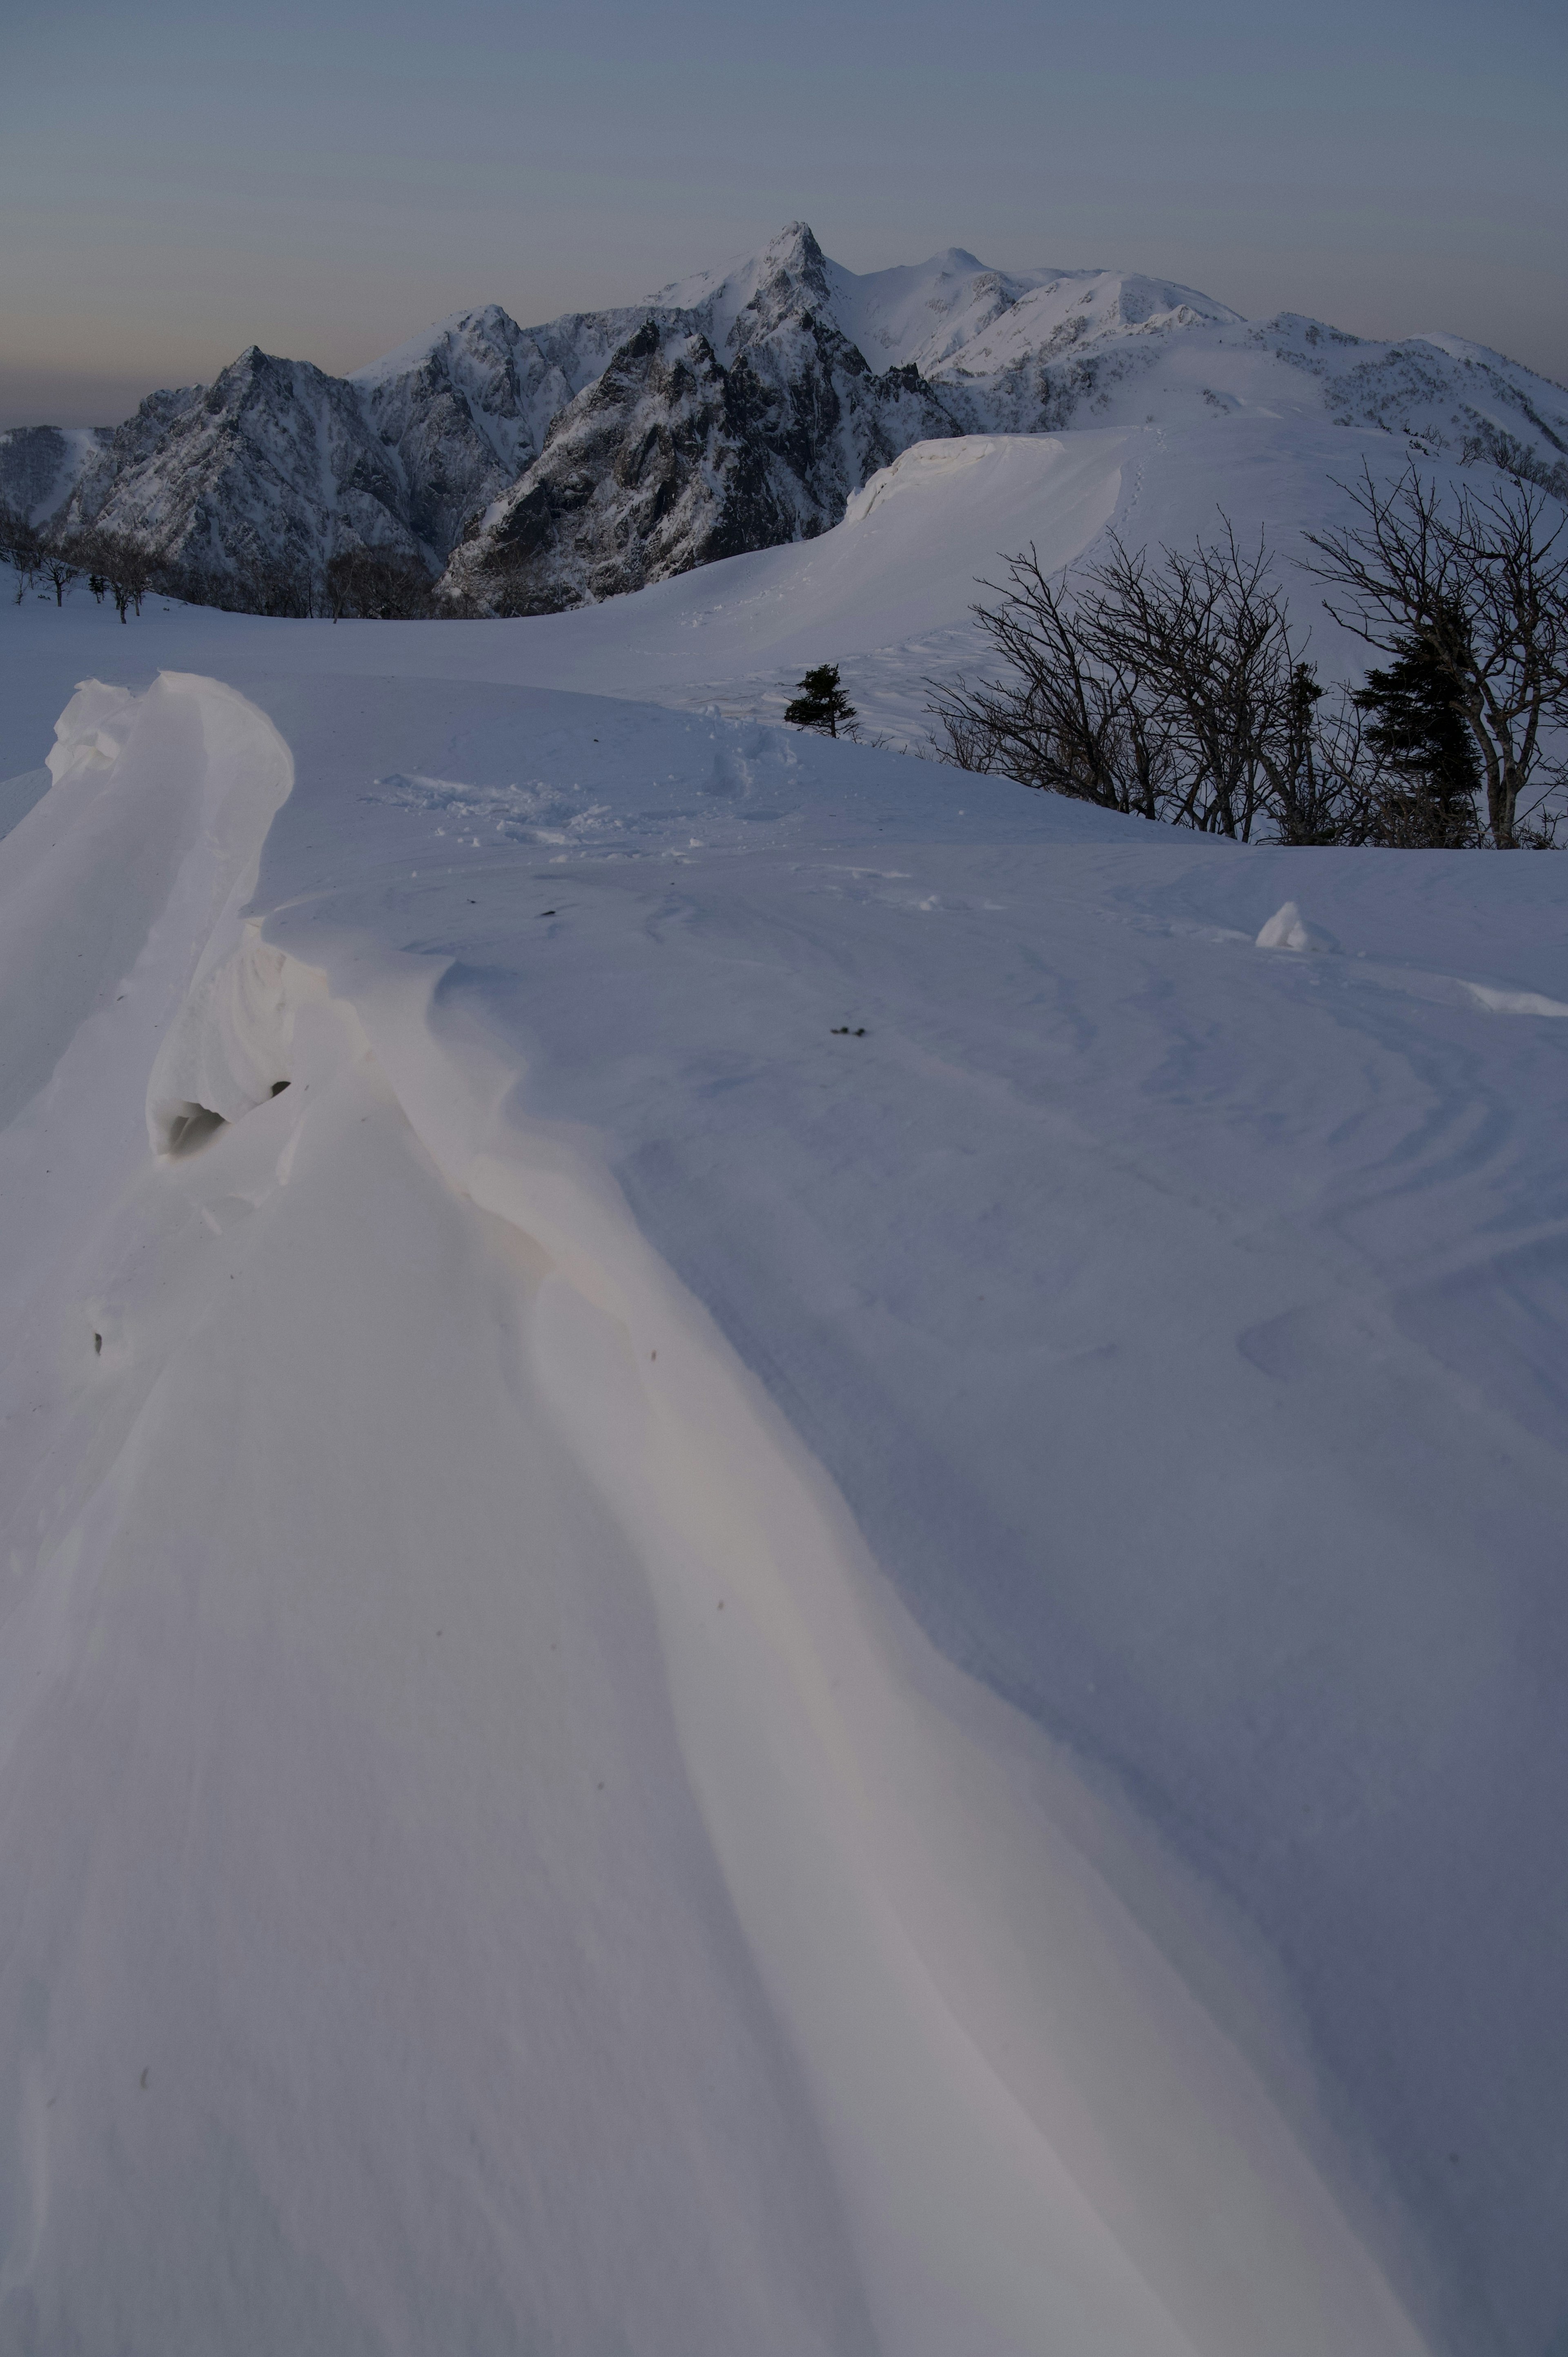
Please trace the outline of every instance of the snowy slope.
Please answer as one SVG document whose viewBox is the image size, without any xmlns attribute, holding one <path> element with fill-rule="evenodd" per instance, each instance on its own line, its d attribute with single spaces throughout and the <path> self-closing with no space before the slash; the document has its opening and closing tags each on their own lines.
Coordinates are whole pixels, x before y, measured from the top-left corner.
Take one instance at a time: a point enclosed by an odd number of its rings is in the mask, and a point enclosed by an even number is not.
<svg viewBox="0 0 1568 2357">
<path fill-rule="evenodd" d="M 963 250 L 954 249 L 920 265 L 856 275 L 832 265 L 830 280 L 837 315 L 868 358 L 917 367 L 929 377 L 956 371 L 984 377 L 1007 365 L 1125 332 L 1152 333 L 1200 321 L 1240 325 L 1239 315 L 1192 289 L 1141 276 L 1105 271 L 1036 271 L 1015 275 L 989 269 Z"/>
<path fill-rule="evenodd" d="M 38 527 L 45 524 L 61 509 L 80 479 L 113 439 L 111 428 L 67 429 L 46 426 L 11 428 L 0 433 L 0 503 Z"/>
<path fill-rule="evenodd" d="M 767 714 L 806 661 L 839 658 L 862 701 L 914 729 L 922 672 L 962 659 L 972 577 L 1025 538 L 1064 565 L 1102 531 L 1187 539 L 1226 506 L 1276 535 L 1332 511 L 1327 469 L 1388 436 L 1207 406 L 1190 425 L 928 442 L 873 479 L 838 529 L 574 613 L 515 622 L 325 627 L 173 608 L 121 627 L 83 597 L 0 613 L 0 907 L 5 1592 L 0 1626 L 0 1848 L 20 1928 L 0 1955 L 0 2050 L 14 2093 L 0 2146 L 0 2347 L 159 2350 L 838 2352 L 1546 2356 L 1568 2308 L 1560 2240 L 1563 1732 L 1561 1168 L 1568 973 L 1558 861 L 1255 851 L 1192 841 L 908 760 L 628 697 Z M 1316 956 L 1253 945 L 1287 899 L 1332 945 Z"/>
<path fill-rule="evenodd" d="M 233 615 L 152 598 L 126 630 L 79 592 L 61 614 L 38 598 L 11 613 L 0 648 L 0 780 L 22 772 L 38 780 L 56 716 L 81 675 L 101 667 L 145 682 L 159 667 L 223 671 L 233 664 L 386 673 L 390 652 L 403 674 L 553 684 L 778 717 L 803 668 L 823 659 L 842 660 L 869 723 L 904 743 L 925 740 L 928 672 L 950 673 L 975 652 L 969 610 L 981 576 L 995 576 L 1001 552 L 1031 540 L 1050 565 L 1071 563 L 1110 522 L 1186 532 L 1208 522 L 1219 490 L 1240 495 L 1237 521 L 1251 523 L 1255 500 L 1316 520 L 1326 511 L 1321 475 L 1295 445 L 1284 453 L 1266 441 L 1267 428 L 1250 466 L 1238 467 L 1235 438 L 1201 428 L 1154 480 L 1179 501 L 1165 514 L 1152 500 L 1149 463 L 1162 455 L 1157 437 L 1090 433 L 1066 437 L 969 437 L 914 447 L 865 490 L 845 523 L 814 540 L 725 560 L 628 597 L 558 615 L 468 623 L 345 623 L 329 627 Z"/>
</svg>

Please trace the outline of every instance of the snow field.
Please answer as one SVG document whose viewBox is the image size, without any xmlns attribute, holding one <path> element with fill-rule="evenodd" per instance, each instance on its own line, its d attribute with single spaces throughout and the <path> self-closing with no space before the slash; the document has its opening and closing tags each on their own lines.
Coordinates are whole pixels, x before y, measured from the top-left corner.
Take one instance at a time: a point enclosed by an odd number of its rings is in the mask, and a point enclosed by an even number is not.
<svg viewBox="0 0 1568 2357">
<path fill-rule="evenodd" d="M 1375 2348 L 1419 2347 L 1262 2091 L 1042 1803 L 1067 1771 L 895 1620 L 848 1516 L 756 1383 L 639 1234 L 583 1136 L 502 1121 L 516 1079 L 484 1040 L 443 1041 L 428 1013 L 439 965 L 325 931 L 326 967 L 304 970 L 240 918 L 283 778 L 276 728 L 227 689 L 171 679 L 142 701 L 88 689 L 62 725 L 56 791 L 188 804 L 183 856 L 163 870 L 184 924 L 151 930 L 125 991 L 79 1029 L 32 1117 L 52 1158 L 81 1091 L 121 1154 L 34 1220 L 17 1306 L 77 1329 L 55 1353 L 36 1558 L 6 1631 L 9 1857 L 28 1904 L 6 1975 L 25 2061 L 11 2202 L 32 2224 L 6 2258 L 5 2312 L 21 2339 L 187 2347 L 444 2347 L 627 2336 L 639 2347 L 1030 2348 L 1045 2319 L 1076 2349 L 1247 2350 L 1277 2305 Z M 212 1101 L 227 1121 L 200 1150 L 154 1164 L 82 1067 L 179 985 L 146 1086 L 152 1136 L 167 1141 L 170 1104 Z M 38 911 L 70 867 L 40 805 L 12 845 Z M 1235 2249 L 1208 2243 L 1200 2218 L 1216 2201 L 1239 2220 Z M 170 956 L 200 905 L 209 930 L 199 958 Z M 1057 1960 L 1040 2004 L 1037 1907 Z M 1019 1924 L 1004 1902 L 1045 1874 Z"/>
<path fill-rule="evenodd" d="M 0 846 L 0 1286 L 11 1342 L 0 1389 L 0 1845 L 17 1927 L 0 1959 L 0 2349 L 263 2351 L 1013 2352 L 1543 2351 L 1560 2316 L 1562 1721 L 1563 893 L 1555 860 L 1236 850 L 757 722 L 804 662 L 844 654 L 909 715 L 934 644 L 956 660 L 971 577 L 1016 538 L 1065 563 L 1107 522 L 1189 537 L 1222 490 L 1237 520 L 1308 513 L 1310 463 L 1263 424 L 1163 452 L 1153 435 L 926 446 L 870 485 L 840 531 L 579 614 L 516 625 L 308 626 L 154 608 L 124 631 L 83 602 L 0 616 L 14 809 L 81 671 L 119 667 L 70 703 L 39 799 Z"/>
</svg>

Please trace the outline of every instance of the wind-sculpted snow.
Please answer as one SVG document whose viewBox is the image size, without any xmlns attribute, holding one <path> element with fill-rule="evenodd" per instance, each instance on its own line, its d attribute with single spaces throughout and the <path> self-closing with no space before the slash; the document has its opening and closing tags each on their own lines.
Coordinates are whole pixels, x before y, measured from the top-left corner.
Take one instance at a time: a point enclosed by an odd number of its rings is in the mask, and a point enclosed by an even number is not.
<svg viewBox="0 0 1568 2357">
<path fill-rule="evenodd" d="M 210 621 L 229 632 L 230 679 L 84 689 L 62 719 L 49 791 L 0 846 L 6 1354 L 1 1370 L 0 1870 L 12 1900 L 0 1966 L 0 2334 L 20 2352 L 569 2352 L 1103 2357 L 1542 2357 L 1568 2304 L 1556 2179 L 1564 2104 L 1562 1669 L 1563 888 L 1554 859 L 1240 850 L 757 722 L 446 677 L 327 673 L 363 636 Z M 405 661 L 468 635 L 432 625 L 401 639 Z"/>
<path fill-rule="evenodd" d="M 1255 946 L 1266 949 L 1279 949 L 1297 952 L 1328 952 L 1338 947 L 1333 937 L 1306 920 L 1294 900 L 1287 900 L 1263 924 L 1255 938 Z"/>
</svg>

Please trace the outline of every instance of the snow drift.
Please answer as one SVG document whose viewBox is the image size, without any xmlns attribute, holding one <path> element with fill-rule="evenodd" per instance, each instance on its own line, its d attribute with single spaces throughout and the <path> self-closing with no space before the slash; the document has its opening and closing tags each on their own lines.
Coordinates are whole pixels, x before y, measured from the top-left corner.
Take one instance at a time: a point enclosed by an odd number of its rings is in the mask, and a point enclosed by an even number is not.
<svg viewBox="0 0 1568 2357">
<path fill-rule="evenodd" d="M 719 716 L 440 675 L 446 662 L 615 661 L 603 610 L 510 634 L 415 630 L 388 679 L 385 636 L 191 618 L 228 675 L 82 690 L 61 719 L 48 791 L 0 847 L 5 1600 L 0 1629 L 0 1835 L 12 1928 L 0 1960 L 0 2346 L 26 2350 L 835 2352 L 907 2356 L 1544 2350 L 1567 2298 L 1552 2190 L 1561 2115 L 1561 1534 L 1563 914 L 1555 861 L 1240 850 Z M 858 565 L 908 490 L 897 470 L 839 543 L 737 564 Z M 1121 478 L 1091 472 L 1072 493 L 1090 534 Z"/>
</svg>

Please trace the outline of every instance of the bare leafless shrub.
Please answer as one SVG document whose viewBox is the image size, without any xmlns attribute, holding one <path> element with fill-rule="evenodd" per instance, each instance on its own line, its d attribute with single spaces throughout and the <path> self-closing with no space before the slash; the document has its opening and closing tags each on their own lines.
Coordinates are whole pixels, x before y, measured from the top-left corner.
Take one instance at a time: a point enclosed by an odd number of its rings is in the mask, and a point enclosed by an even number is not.
<svg viewBox="0 0 1568 2357">
<path fill-rule="evenodd" d="M 21 604 L 41 571 L 44 553 L 40 536 L 24 513 L 0 504 L 0 550 L 16 576 L 15 603 Z"/>
<path fill-rule="evenodd" d="M 142 544 L 130 536 L 94 529 L 66 544 L 67 552 L 77 568 L 103 582 L 123 624 L 132 609 L 140 613 L 144 597 L 154 586 L 157 569 L 154 556 Z"/>
<path fill-rule="evenodd" d="M 340 553 L 328 562 L 325 576 L 326 609 L 332 619 L 423 619 L 435 612 L 431 579 L 420 565 L 389 552 L 360 548 Z"/>
<path fill-rule="evenodd" d="M 1188 550 L 1132 551 L 1112 535 L 1105 554 L 1052 580 L 1033 550 L 1006 560 L 1006 579 L 973 612 L 998 669 L 983 680 L 931 685 L 941 752 L 956 764 L 1122 812 L 1241 840 L 1456 848 L 1552 840 L 1551 794 L 1565 780 L 1561 733 L 1568 720 L 1568 551 L 1558 549 L 1564 525 L 1540 488 L 1518 482 L 1490 496 L 1466 490 L 1446 507 L 1413 470 L 1390 490 L 1368 476 L 1354 496 L 1364 521 L 1347 532 L 1309 536 L 1316 572 L 1347 592 L 1332 613 L 1395 661 L 1356 690 L 1324 687 L 1293 624 L 1265 541 L 1243 549 L 1223 516 L 1219 537 Z"/>
<path fill-rule="evenodd" d="M 58 607 L 62 606 L 65 594 L 80 576 L 81 568 L 63 550 L 51 546 L 45 549 L 42 555 L 40 569 L 42 576 L 54 589 Z"/>
<path fill-rule="evenodd" d="M 1568 726 L 1568 516 L 1539 484 L 1515 479 L 1492 493 L 1466 488 L 1447 496 L 1412 467 L 1392 487 L 1380 483 L 1369 468 L 1348 490 L 1360 520 L 1347 528 L 1306 536 L 1316 554 L 1310 569 L 1339 594 L 1325 601 L 1335 619 L 1374 648 L 1404 660 L 1417 659 L 1447 683 L 1452 705 L 1468 730 L 1484 784 L 1487 836 L 1498 848 L 1550 838 L 1552 801 L 1568 780 L 1561 732 Z"/>
<path fill-rule="evenodd" d="M 1334 699 L 1332 724 L 1318 711 L 1324 696 L 1270 574 L 1268 549 L 1243 550 L 1226 522 L 1221 539 L 1189 551 L 1133 552 L 1113 537 L 1106 556 L 1055 582 L 1044 576 L 1035 550 L 1009 560 L 998 603 L 973 608 L 982 630 L 1004 667 L 998 678 L 937 690 L 931 706 L 955 762 L 1124 813 L 1249 841 L 1263 831 L 1289 843 L 1340 842 L 1361 828 L 1352 810 L 1366 784 L 1348 761 L 1362 733 Z"/>
<path fill-rule="evenodd" d="M 1000 678 L 942 689 L 936 683 L 930 709 L 945 736 L 948 755 L 960 768 L 1004 775 L 1024 784 L 1153 819 L 1164 816 L 1167 783 L 1163 742 L 1150 735 L 1132 691 L 1133 681 L 1080 631 L 1065 585 L 1047 579 L 1034 548 L 1006 561 L 1006 585 L 982 584 L 995 590 L 999 603 L 972 608 L 983 631 L 1004 668 Z"/>
</svg>

